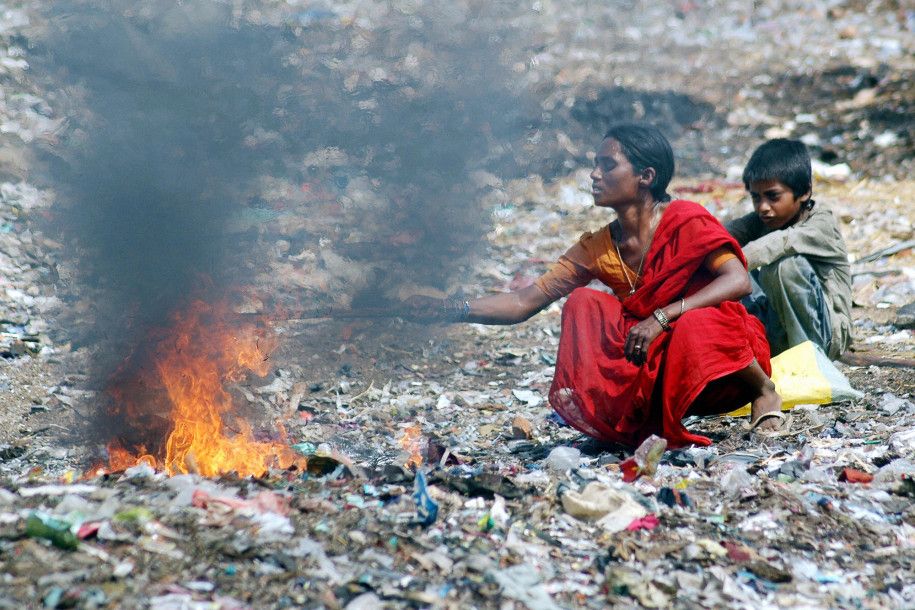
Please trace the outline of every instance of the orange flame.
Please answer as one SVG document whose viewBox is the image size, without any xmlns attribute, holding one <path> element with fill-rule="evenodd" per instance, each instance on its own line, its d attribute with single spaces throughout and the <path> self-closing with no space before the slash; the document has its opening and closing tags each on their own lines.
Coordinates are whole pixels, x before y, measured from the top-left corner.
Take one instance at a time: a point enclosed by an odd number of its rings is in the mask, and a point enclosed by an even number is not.
<svg viewBox="0 0 915 610">
<path fill-rule="evenodd" d="M 422 437 L 421 428 L 418 423 L 404 429 L 404 434 L 399 440 L 399 445 L 411 455 L 404 464 L 405 469 L 413 467 L 418 468 L 422 465 L 423 460 L 420 449 Z"/>
<path fill-rule="evenodd" d="M 285 443 L 254 441 L 251 426 L 245 421 L 235 417 L 232 422 L 237 429 L 230 435 L 225 433 L 224 417 L 233 411 L 232 399 L 224 384 L 239 381 L 250 371 L 262 377 L 269 372 L 268 355 L 277 344 L 252 322 L 238 322 L 227 305 L 212 306 L 198 299 L 185 311 L 173 316 L 173 324 L 162 336 L 155 351 L 154 366 L 141 372 L 145 387 L 164 392 L 170 404 L 168 418 L 171 428 L 165 443 L 165 456 L 153 457 L 140 445 L 132 452 L 124 449 L 116 440 L 109 445 L 109 467 L 113 472 L 143 462 L 159 468 L 171 475 L 194 472 L 208 477 L 235 471 L 239 476 L 260 475 L 272 467 L 285 468 L 293 464 L 304 465 L 304 461 Z M 123 410 L 128 413 L 138 412 L 136 405 L 126 405 Z M 122 390 L 113 395 L 128 400 Z M 286 430 L 280 428 L 281 438 Z"/>
</svg>

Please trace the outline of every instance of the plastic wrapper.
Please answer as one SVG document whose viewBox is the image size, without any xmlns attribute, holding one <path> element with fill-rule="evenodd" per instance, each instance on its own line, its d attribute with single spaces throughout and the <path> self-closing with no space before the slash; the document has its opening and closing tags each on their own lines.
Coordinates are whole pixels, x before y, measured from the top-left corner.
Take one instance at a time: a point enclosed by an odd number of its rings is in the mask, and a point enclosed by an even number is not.
<svg viewBox="0 0 915 610">
<path fill-rule="evenodd" d="M 417 523 L 424 526 L 430 525 L 436 520 L 439 508 L 437 503 L 429 495 L 426 478 L 422 471 L 417 471 L 414 481 L 414 488 L 413 499 L 416 505 L 417 511 Z"/>
<path fill-rule="evenodd" d="M 626 482 L 631 482 L 645 475 L 650 476 L 654 474 L 662 456 L 667 446 L 667 441 L 655 435 L 651 435 L 639 446 L 634 455 L 621 463 L 620 467 L 623 473 L 623 480 Z"/>
</svg>

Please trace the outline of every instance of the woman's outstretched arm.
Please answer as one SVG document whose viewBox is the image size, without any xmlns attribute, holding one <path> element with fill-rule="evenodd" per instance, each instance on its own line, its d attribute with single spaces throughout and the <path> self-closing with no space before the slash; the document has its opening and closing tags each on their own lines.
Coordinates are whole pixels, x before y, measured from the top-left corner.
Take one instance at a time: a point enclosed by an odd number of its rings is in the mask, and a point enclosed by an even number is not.
<svg viewBox="0 0 915 610">
<path fill-rule="evenodd" d="M 470 311 L 465 321 L 477 323 L 499 325 L 508 325 L 525 321 L 549 305 L 554 300 L 534 285 L 514 291 L 483 297 L 470 301 Z"/>
<path fill-rule="evenodd" d="M 453 299 L 438 299 L 422 296 L 413 296 L 406 300 L 407 309 L 403 314 L 417 321 L 458 321 L 497 325 L 508 325 L 525 321 L 549 305 L 554 300 L 534 285 L 518 290 L 474 299 L 464 304 Z"/>
</svg>

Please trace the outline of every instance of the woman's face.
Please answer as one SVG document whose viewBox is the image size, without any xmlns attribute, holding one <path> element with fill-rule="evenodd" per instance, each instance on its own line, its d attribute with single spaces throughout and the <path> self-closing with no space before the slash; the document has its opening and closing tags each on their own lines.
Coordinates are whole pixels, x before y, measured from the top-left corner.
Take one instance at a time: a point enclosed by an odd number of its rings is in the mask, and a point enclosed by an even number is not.
<svg viewBox="0 0 915 610">
<path fill-rule="evenodd" d="M 640 198 L 639 188 L 641 183 L 641 177 L 635 173 L 632 165 L 623 152 L 619 142 L 612 138 L 606 138 L 602 143 L 595 159 L 595 167 L 590 176 L 592 180 L 592 194 L 596 206 L 603 207 L 613 207 L 623 204 L 632 203 Z"/>
</svg>

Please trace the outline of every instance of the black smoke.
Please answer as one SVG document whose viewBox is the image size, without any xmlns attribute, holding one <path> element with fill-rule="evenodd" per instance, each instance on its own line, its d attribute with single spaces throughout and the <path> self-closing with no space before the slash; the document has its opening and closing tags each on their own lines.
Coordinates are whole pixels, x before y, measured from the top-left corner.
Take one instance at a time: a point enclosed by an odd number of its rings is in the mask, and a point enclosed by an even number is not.
<svg viewBox="0 0 915 610">
<path fill-rule="evenodd" d="M 486 230 L 486 216 L 474 203 L 467 173 L 473 169 L 517 171 L 511 150 L 527 128 L 526 107 L 513 92 L 499 56 L 506 34 L 476 15 L 457 12 L 445 3 L 430 3 L 420 12 L 383 14 L 384 24 L 368 28 L 346 23 L 331 11 L 263 14 L 218 2 L 170 3 L 57 1 L 46 18 L 49 27 L 33 42 L 33 55 L 54 107 L 70 121 L 61 143 L 49 151 L 49 180 L 59 193 L 58 220 L 69 246 L 81 298 L 91 298 L 100 325 L 86 330 L 88 338 L 123 334 L 122 321 L 138 331 L 157 324 L 204 282 L 216 291 L 243 280 L 262 255 L 253 237 L 230 232 L 226 226 L 260 207 L 257 178 L 270 175 L 298 183 L 311 179 L 302 160 L 311 151 L 333 146 L 348 155 L 349 166 L 334 168 L 337 187 L 358 175 L 369 179 L 382 211 L 348 219 L 331 235 L 299 234 L 290 238 L 295 248 L 324 237 L 351 260 L 379 256 L 371 241 L 408 230 L 412 239 L 385 249 L 401 275 L 443 287 L 453 270 L 454 252 L 465 252 Z M 411 52 L 419 53 L 417 70 L 402 69 Z"/>
<path fill-rule="evenodd" d="M 376 277 L 357 286 L 331 286 L 358 303 L 360 295 L 390 293 L 390 287 L 405 280 L 444 288 L 455 271 L 457 255 L 467 255 L 485 233 L 489 217 L 477 204 L 469 173 L 479 168 L 505 175 L 523 171 L 513 155 L 530 127 L 530 107 L 513 91 L 502 55 L 511 33 L 486 15 L 469 13 L 446 2 L 430 2 L 403 12 L 389 6 L 370 24 L 328 10 L 282 11 L 273 3 L 164 3 L 61 0 L 52 4 L 29 44 L 33 70 L 53 108 L 69 121 L 58 142 L 43 149 L 46 182 L 58 193 L 51 230 L 62 233 L 72 282 L 62 290 L 72 307 L 66 322 L 71 340 L 93 348 L 100 377 L 116 368 L 122 372 L 148 361 L 150 330 L 160 327 L 191 298 L 218 299 L 271 267 L 273 254 L 263 248 L 275 226 L 257 220 L 285 214 L 308 220 L 282 237 L 291 255 L 328 248 L 355 265 L 375 265 Z M 306 188 L 317 181 L 330 197 L 281 210 L 262 193 L 265 177 Z M 367 184 L 378 205 L 340 215 L 342 197 L 354 180 Z M 321 294 L 283 289 L 284 277 L 278 277 L 276 294 L 259 294 L 263 302 L 306 307 Z M 305 160 L 331 147 L 346 160 L 331 168 L 310 167 Z"/>
</svg>

